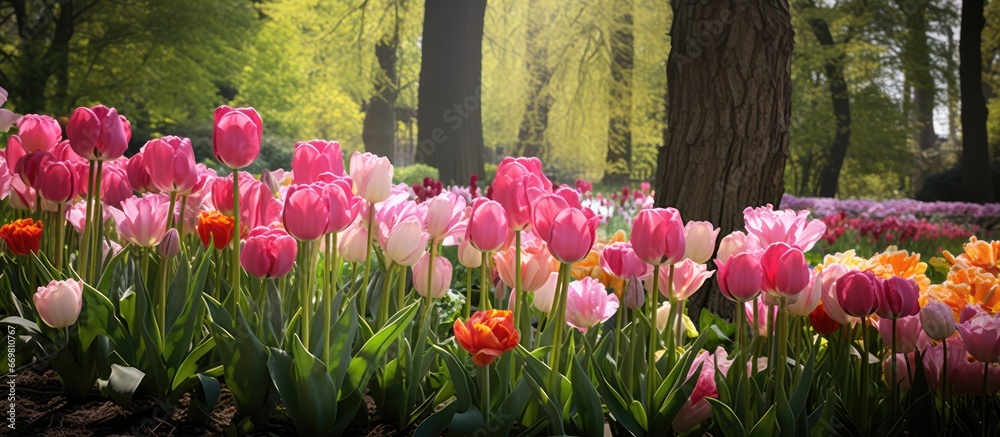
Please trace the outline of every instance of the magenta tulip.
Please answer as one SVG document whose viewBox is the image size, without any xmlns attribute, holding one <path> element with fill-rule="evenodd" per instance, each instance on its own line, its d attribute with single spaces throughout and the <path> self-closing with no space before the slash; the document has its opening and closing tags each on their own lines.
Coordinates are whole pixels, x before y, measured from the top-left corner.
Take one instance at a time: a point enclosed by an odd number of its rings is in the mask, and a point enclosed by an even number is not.
<svg viewBox="0 0 1000 437">
<path fill-rule="evenodd" d="M 233 108 L 224 105 L 215 110 L 214 117 L 213 150 L 218 161 L 233 169 L 240 169 L 248 166 L 256 159 L 260 152 L 262 136 L 262 121 L 255 108 Z"/>
<path fill-rule="evenodd" d="M 291 272 L 297 253 L 297 241 L 285 231 L 279 228 L 273 227 L 257 226 L 250 231 L 241 250 L 240 259 L 241 266 L 250 274 L 258 278 L 274 278 L 283 276 Z"/>
<path fill-rule="evenodd" d="M 652 267 L 641 260 L 635 253 L 631 243 L 627 242 L 614 242 L 604 247 L 600 253 L 599 261 L 603 270 L 621 279 L 627 279 L 633 277 L 644 278 L 648 276 L 652 273 Z"/>
<path fill-rule="evenodd" d="M 452 278 L 453 269 L 452 265 L 447 258 L 440 256 L 435 256 L 433 271 L 433 277 L 430 281 L 430 288 L 428 291 L 428 278 L 430 259 L 430 254 L 426 251 L 412 268 L 413 285 L 419 295 L 426 297 L 429 295 L 433 298 L 442 298 L 447 294 Z"/>
<path fill-rule="evenodd" d="M 144 151 L 141 151 L 129 158 L 125 167 L 130 185 L 136 190 L 142 192 L 150 191 L 151 192 L 159 192 L 153 183 L 149 172 L 145 164 Z"/>
<path fill-rule="evenodd" d="M 351 180 L 346 177 L 339 177 L 333 176 L 330 172 L 323 175 L 331 177 L 326 179 L 330 182 L 319 182 L 322 186 L 326 195 L 330 214 L 326 219 L 327 225 L 324 234 L 340 232 L 347 228 L 356 218 L 359 208 L 359 198 L 353 194 Z M 261 188 L 266 188 L 265 184 L 261 183 Z"/>
<path fill-rule="evenodd" d="M 74 167 L 69 162 L 48 160 L 43 162 L 39 170 L 37 179 L 33 184 L 43 198 L 51 202 L 58 203 L 66 203 L 73 199 L 76 195 L 76 182 L 77 178 Z"/>
<path fill-rule="evenodd" d="M 717 279 L 724 296 L 731 300 L 742 302 L 749 301 L 758 295 L 763 276 L 763 271 L 758 258 L 749 253 L 744 252 L 731 256 L 727 262 L 715 261 L 717 268 Z"/>
<path fill-rule="evenodd" d="M 23 115 L 17 122 L 18 132 L 20 143 L 26 153 L 38 151 L 48 151 L 55 147 L 62 139 L 62 129 L 58 122 L 51 117 L 45 115 L 31 114 Z"/>
<path fill-rule="evenodd" d="M 686 248 L 684 225 L 679 212 L 673 208 L 656 208 L 641 210 L 634 219 L 631 238 L 633 242 L 633 248 L 640 259 L 652 265 L 667 264 L 674 264 L 683 258 Z"/>
<path fill-rule="evenodd" d="M 503 208 L 498 202 L 483 198 L 477 198 L 473 204 L 467 227 L 466 237 L 475 248 L 482 252 L 492 252 L 497 250 L 506 242 L 509 230 L 506 216 Z"/>
<path fill-rule="evenodd" d="M 600 223 L 600 219 L 589 209 L 580 209 L 579 202 L 576 192 L 568 188 L 565 193 L 539 194 L 533 206 L 532 227 L 532 232 L 547 243 L 550 251 L 557 260 L 568 264 L 572 264 L 585 258 L 596 241 L 596 230 Z"/>
<path fill-rule="evenodd" d="M 391 193 L 394 168 L 387 158 L 368 153 L 355 152 L 350 161 L 350 175 L 355 187 L 356 194 L 373 204 L 386 200 Z"/>
<path fill-rule="evenodd" d="M 613 293 L 608 293 L 603 284 L 590 277 L 586 277 L 581 280 L 570 282 L 566 298 L 566 323 L 582 332 L 586 333 L 588 329 L 606 321 L 617 312 L 619 305 L 618 297 Z"/>
<path fill-rule="evenodd" d="M 761 287 L 764 291 L 785 297 L 795 296 L 807 287 L 809 283 L 811 271 L 802 251 L 783 243 L 774 243 L 767 248 L 759 260 L 764 274 Z"/>
<path fill-rule="evenodd" d="M 196 166 L 195 157 L 190 139 L 173 136 L 167 136 L 151 140 L 145 145 L 142 158 L 144 162 L 148 162 L 147 169 L 151 182 L 159 191 L 167 193 L 175 193 L 182 196 L 189 194 L 198 181 L 198 172 Z"/>
<path fill-rule="evenodd" d="M 919 310 L 919 315 L 922 327 L 927 335 L 932 339 L 937 341 L 941 341 L 951 336 L 956 331 L 956 323 L 953 312 L 950 306 L 942 302 L 936 301 L 931 301 Z"/>
<path fill-rule="evenodd" d="M 310 241 L 318 239 L 326 233 L 326 229 L 329 223 L 330 209 L 328 197 L 322 185 L 312 184 L 305 185 L 295 185 L 289 188 L 282 215 L 285 228 L 292 236 L 301 241 Z"/>
<path fill-rule="evenodd" d="M 67 127 L 67 136 L 74 151 L 80 156 L 91 161 L 105 161 L 117 159 L 122 156 L 127 149 L 131 134 L 130 124 L 126 118 L 118 114 L 116 108 L 108 108 L 102 105 L 98 105 L 92 108 L 80 107 L 73 112 Z"/>
<path fill-rule="evenodd" d="M 498 166 L 492 185 L 494 199 L 503 206 L 506 216 L 508 225 L 514 230 L 522 230 L 530 224 L 532 219 L 532 211 L 534 200 L 533 195 L 529 195 L 529 191 L 548 192 L 552 190 L 552 184 L 542 171 L 542 162 L 536 158 L 520 158 L 506 157 Z"/>
<path fill-rule="evenodd" d="M 876 312 L 880 317 L 890 319 L 916 315 L 920 308 L 918 302 L 920 290 L 918 285 L 914 279 L 896 276 L 892 276 L 884 282 L 884 287 L 878 287 L 879 294 L 877 297 L 878 305 Z"/>
<path fill-rule="evenodd" d="M 123 201 L 133 196 L 133 189 L 129 181 L 126 170 L 122 167 L 106 167 L 103 171 L 102 175 L 101 190 L 101 196 L 100 200 L 106 205 L 113 206 L 119 209 Z M 78 177 L 78 187 L 85 188 L 86 181 L 81 181 Z"/>
<path fill-rule="evenodd" d="M 293 173 L 293 184 L 301 184 L 314 182 L 318 180 L 321 173 L 331 173 L 337 176 L 345 176 L 342 152 L 340 144 L 336 141 L 313 140 L 308 142 L 300 142 L 296 143 L 291 164 Z"/>
<path fill-rule="evenodd" d="M 72 279 L 59 281 L 53 280 L 46 286 L 38 288 L 32 299 L 39 316 L 45 324 L 52 328 L 66 328 L 77 322 L 82 308 L 82 295 L 83 287 L 82 283 Z"/>
<path fill-rule="evenodd" d="M 866 317 L 872 314 L 878 306 L 877 296 L 882 285 L 881 279 L 876 277 L 872 272 L 868 271 L 863 272 L 851 270 L 838 279 L 836 283 L 837 300 L 839 305 L 847 315 L 858 317 Z"/>
<path fill-rule="evenodd" d="M 149 247 L 156 246 L 165 235 L 169 208 L 169 199 L 166 195 L 158 194 L 148 194 L 143 197 L 132 197 L 123 201 L 120 209 L 109 206 L 108 208 L 117 225 L 119 235 L 132 243 L 142 247 Z"/>
<path fill-rule="evenodd" d="M 964 342 L 969 354 L 981 363 L 987 363 L 995 361 L 1000 355 L 1000 315 L 994 314 L 981 313 L 955 326 Z"/>
<path fill-rule="evenodd" d="M 37 151 L 28 153 L 19 159 L 15 168 L 15 172 L 23 182 L 37 189 L 39 176 L 42 168 L 45 163 L 51 161 L 57 161 L 52 153 L 47 151 Z"/>
<path fill-rule="evenodd" d="M 684 257 L 692 260 L 696 263 L 703 264 L 709 260 L 715 251 L 715 243 L 720 230 L 707 221 L 690 221 L 684 226 L 685 238 L 685 253 Z"/>
</svg>

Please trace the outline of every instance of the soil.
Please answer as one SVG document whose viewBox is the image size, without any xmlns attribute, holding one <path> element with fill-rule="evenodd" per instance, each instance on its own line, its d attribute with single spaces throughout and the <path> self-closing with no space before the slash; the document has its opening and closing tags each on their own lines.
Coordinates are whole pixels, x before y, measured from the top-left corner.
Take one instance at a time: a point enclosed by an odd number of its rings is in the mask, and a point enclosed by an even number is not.
<svg viewBox="0 0 1000 437">
<path fill-rule="evenodd" d="M 187 409 L 190 398 L 187 393 L 171 411 L 166 412 L 151 399 L 138 399 L 131 408 L 124 408 L 101 396 L 96 387 L 88 398 L 74 401 L 67 399 L 54 372 L 50 370 L 26 370 L 16 378 L 16 430 L 9 430 L 6 422 L 0 425 L 0 435 L 25 436 L 204 436 L 223 435 L 237 412 L 230 391 L 223 385 L 218 403 L 211 415 L 211 423 L 204 425 L 195 422 L 188 416 Z M 412 429 L 400 432 L 395 423 L 384 423 L 376 413 L 374 401 L 366 395 L 368 425 L 363 429 L 353 424 L 345 431 L 345 435 L 374 437 L 412 435 Z M 274 419 L 265 428 L 253 431 L 250 436 L 292 436 L 296 434 L 291 422 Z"/>
</svg>

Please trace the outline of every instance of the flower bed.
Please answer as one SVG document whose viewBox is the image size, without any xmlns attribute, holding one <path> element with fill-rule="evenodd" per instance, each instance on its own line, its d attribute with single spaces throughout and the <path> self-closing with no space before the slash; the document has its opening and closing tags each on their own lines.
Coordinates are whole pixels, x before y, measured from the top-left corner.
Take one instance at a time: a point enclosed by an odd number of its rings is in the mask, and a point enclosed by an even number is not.
<svg viewBox="0 0 1000 437">
<path fill-rule="evenodd" d="M 319 140 L 296 143 L 291 170 L 273 169 L 256 177 L 240 170 L 257 159 L 263 123 L 253 108 L 218 108 L 213 143 L 216 159 L 234 171 L 226 176 L 196 164 L 189 139 L 171 137 L 152 139 L 135 157 L 122 158 L 130 131 L 128 121 L 110 108 L 78 108 L 65 130 L 45 115 L 24 116 L 2 155 L 0 226 L 0 302 L 19 381 L 53 381 L 25 376 L 29 366 L 54 371 L 66 399 L 91 399 L 154 416 L 182 409 L 184 429 L 199 426 L 207 433 L 295 432 L 311 436 L 370 432 L 372 412 L 399 432 L 418 435 L 479 434 L 659 435 L 668 432 L 754 435 L 967 433 L 994 429 L 1000 375 L 1000 243 L 971 238 L 958 250 L 942 252 L 942 278 L 934 282 L 920 253 L 892 247 L 862 258 L 854 249 L 822 254 L 822 240 L 846 222 L 879 246 L 890 231 L 894 244 L 964 234 L 961 228 L 933 228 L 916 216 L 898 220 L 888 230 L 838 214 L 810 220 L 808 211 L 751 206 L 744 211 L 744 229 L 721 237 L 711 222 L 686 222 L 675 208 L 652 208 L 648 187 L 612 197 L 593 194 L 584 180 L 572 187 L 552 184 L 538 159 L 504 158 L 489 186 L 448 188 L 430 178 L 414 186 L 392 184 L 393 166 L 386 158 L 356 152 L 345 164 L 339 143 Z M 735 318 L 732 323 L 707 311 L 689 315 L 687 300 L 715 280 Z M 597 231 L 615 220 L 628 224 L 629 234 L 619 230 Z"/>
</svg>

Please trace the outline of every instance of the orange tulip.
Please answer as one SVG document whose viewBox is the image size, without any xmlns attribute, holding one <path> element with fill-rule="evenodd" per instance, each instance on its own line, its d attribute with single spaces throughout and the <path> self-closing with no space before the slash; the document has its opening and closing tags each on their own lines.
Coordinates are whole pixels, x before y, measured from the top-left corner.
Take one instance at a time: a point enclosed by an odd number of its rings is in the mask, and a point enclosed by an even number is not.
<svg viewBox="0 0 1000 437">
<path fill-rule="evenodd" d="M 198 219 L 197 231 L 203 244 L 207 248 L 212 243 L 216 249 L 220 250 L 226 247 L 230 243 L 233 233 L 233 218 L 225 215 L 218 211 L 200 211 Z"/>
<path fill-rule="evenodd" d="M 43 225 L 41 221 L 35 221 L 30 218 L 18 220 L 0 227 L 0 238 L 5 242 L 8 249 L 15 255 L 27 255 L 30 253 L 37 253 L 40 247 Z"/>
<path fill-rule="evenodd" d="M 512 311 L 503 310 L 487 310 L 477 312 L 464 322 L 460 319 L 456 320 L 453 326 L 454 334 L 460 345 L 470 353 L 475 364 L 481 366 L 485 366 L 490 364 L 503 353 L 516 347 L 519 341 L 519 332 L 514 328 Z"/>
</svg>

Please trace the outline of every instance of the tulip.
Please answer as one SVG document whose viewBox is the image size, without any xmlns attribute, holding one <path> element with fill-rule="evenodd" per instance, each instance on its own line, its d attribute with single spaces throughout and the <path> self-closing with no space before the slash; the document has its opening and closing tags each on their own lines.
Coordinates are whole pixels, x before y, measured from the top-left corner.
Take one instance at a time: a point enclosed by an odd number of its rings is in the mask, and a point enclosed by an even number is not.
<svg viewBox="0 0 1000 437">
<path fill-rule="evenodd" d="M 347 228 L 355 219 L 359 208 L 359 198 L 352 193 L 350 180 L 345 177 L 324 184 L 323 187 L 326 195 L 330 213 L 326 220 L 327 226 L 324 231 L 325 234 L 340 232 Z M 260 183 L 261 188 L 267 187 L 264 183 Z M 325 173 L 328 177 L 331 173 Z"/>
<path fill-rule="evenodd" d="M 981 363 L 989 363 L 995 361 L 1000 355 L 1000 314 L 994 315 L 984 313 L 975 316 L 957 325 L 957 329 L 964 342 L 969 354 Z"/>
<path fill-rule="evenodd" d="M 465 236 L 476 249 L 482 252 L 491 252 L 497 250 L 505 243 L 508 233 L 508 222 L 503 208 L 498 202 L 479 197 L 473 204 Z"/>
<path fill-rule="evenodd" d="M 852 270 L 842 264 L 834 263 L 825 267 L 819 275 L 819 280 L 821 283 L 821 301 L 829 317 L 841 324 L 853 323 L 858 320 L 856 317 L 850 316 L 845 313 L 837 297 L 837 281 L 848 272 Z"/>
<path fill-rule="evenodd" d="M 20 180 L 37 189 L 39 182 L 39 175 L 44 164 L 55 160 L 54 155 L 47 151 L 37 151 L 28 153 L 18 160 L 14 170 L 16 174 L 20 176 Z"/>
<path fill-rule="evenodd" d="M 639 211 L 633 222 L 632 235 L 633 247 L 638 257 L 649 264 L 656 265 L 664 263 L 671 264 L 678 262 L 683 258 L 686 248 L 685 241 L 684 226 L 679 212 L 673 208 L 656 208 Z"/>
<path fill-rule="evenodd" d="M 659 271 L 659 292 L 665 297 L 669 298 L 667 284 L 671 284 L 671 288 L 675 299 L 679 300 L 683 300 L 688 298 L 700 289 L 704 282 L 716 272 L 708 271 L 704 264 L 699 264 L 689 259 L 685 259 L 674 265 L 674 274 L 672 279 L 670 275 L 670 269 L 662 267 Z M 652 277 L 644 281 L 648 291 L 652 286 Z"/>
<path fill-rule="evenodd" d="M 169 228 L 158 246 L 158 252 L 164 259 L 170 259 L 176 256 L 180 253 L 180 242 L 178 233 L 175 228 Z"/>
<path fill-rule="evenodd" d="M 21 144 L 20 136 L 14 135 L 9 137 L 7 147 L 3 151 L 3 155 L 6 162 L 6 165 L 10 173 L 17 173 L 17 165 L 19 162 L 27 153 Z"/>
<path fill-rule="evenodd" d="M 15 255 L 20 255 L 37 254 L 40 248 L 41 239 L 43 230 L 43 225 L 41 221 L 35 221 L 30 218 L 26 218 L 13 221 L 0 227 L 0 237 L 5 243 L 8 250 Z"/>
<path fill-rule="evenodd" d="M 17 122 L 19 142 L 24 151 L 27 153 L 38 151 L 48 151 L 55 147 L 62 139 L 62 129 L 58 122 L 51 117 L 44 115 L 32 114 L 28 114 L 19 118 Z"/>
<path fill-rule="evenodd" d="M 729 360 L 724 348 L 718 347 L 713 355 L 705 350 L 695 358 L 687 372 L 685 381 L 693 377 L 698 372 L 696 383 L 688 400 L 684 403 L 672 422 L 672 427 L 675 433 L 682 434 L 689 431 L 712 416 L 712 406 L 705 398 L 718 398 L 718 391 L 716 385 L 716 371 L 721 372 L 724 376 L 720 379 L 724 380 L 734 360 Z"/>
<path fill-rule="evenodd" d="M 657 328 L 659 332 L 663 332 L 666 328 L 670 316 L 671 310 L 671 305 L 669 301 L 665 301 L 658 307 L 656 313 L 657 313 L 656 322 Z M 679 321 L 675 321 L 675 327 L 679 325 Z"/>
<path fill-rule="evenodd" d="M 632 310 L 637 310 L 643 306 L 645 299 L 645 293 L 643 289 L 642 282 L 639 277 L 634 276 L 629 279 L 624 292 L 626 306 Z"/>
<path fill-rule="evenodd" d="M 18 178 L 13 178 L 10 182 L 10 186 L 8 196 L 8 201 L 11 207 L 15 209 L 30 211 L 34 211 L 37 195 L 36 191 Z"/>
<path fill-rule="evenodd" d="M 134 196 L 133 188 L 129 182 L 126 170 L 121 167 L 105 167 L 102 173 L 101 194 L 100 200 L 106 205 L 120 208 L 123 201 Z M 78 177 L 78 188 L 86 188 L 86 182 L 80 182 Z"/>
<path fill-rule="evenodd" d="M 798 316 L 804 317 L 810 315 L 820 303 L 822 292 L 822 283 L 819 279 L 819 275 L 814 271 L 810 271 L 810 281 L 804 289 L 794 297 L 794 300 L 789 300 L 786 308 L 789 313 Z"/>
<path fill-rule="evenodd" d="M 586 277 L 579 281 L 574 281 L 569 284 L 566 305 L 566 322 L 571 326 L 577 328 L 581 333 L 586 333 L 588 328 L 595 326 L 606 321 L 617 312 L 619 301 L 615 294 L 607 292 L 603 284 L 590 277 Z"/>
<path fill-rule="evenodd" d="M 703 264 L 711 258 L 715 250 L 715 243 L 720 230 L 714 227 L 710 222 L 702 221 L 689 221 L 685 226 L 684 230 L 685 234 L 685 253 L 684 257 L 692 260 L 696 263 Z"/>
<path fill-rule="evenodd" d="M 860 272 L 852 270 L 843 275 L 836 283 L 837 301 L 846 314 L 855 317 L 866 317 L 872 314 L 878 306 L 877 296 L 879 292 L 878 288 L 882 286 L 881 279 L 876 277 L 871 271 Z"/>
<path fill-rule="evenodd" d="M 442 241 L 447 237 L 460 236 L 464 224 L 462 220 L 466 205 L 465 199 L 450 192 L 444 192 L 426 201 L 427 209 L 426 224 L 428 233 L 432 242 Z"/>
<path fill-rule="evenodd" d="M 118 114 L 116 108 L 108 108 L 102 105 L 98 105 L 92 108 L 80 107 L 73 112 L 66 129 L 68 139 L 73 150 L 80 156 L 91 161 L 109 161 L 121 157 L 127 149 L 131 134 L 130 124 L 125 117 Z"/>
<path fill-rule="evenodd" d="M 537 190 L 539 193 L 551 191 L 552 184 L 542 171 L 542 162 L 536 158 L 520 158 L 506 157 L 497 167 L 496 176 L 492 183 L 493 198 L 503 206 L 509 227 L 514 230 L 523 230 L 531 223 L 534 195 L 529 196 L 529 191 Z"/>
<path fill-rule="evenodd" d="M 37 292 L 31 297 L 40 318 L 51 328 L 66 328 L 76 323 L 82 309 L 82 283 L 72 279 L 59 281 L 53 280 L 46 286 L 37 288 Z"/>
<path fill-rule="evenodd" d="M 330 211 L 329 199 L 322 186 L 315 184 L 295 185 L 290 188 L 286 198 L 282 215 L 285 228 L 292 236 L 301 241 L 313 241 L 323 236 L 329 223 Z"/>
<path fill-rule="evenodd" d="M 746 235 L 740 231 L 734 231 L 723 238 L 720 244 L 716 258 L 720 261 L 725 262 L 734 254 L 744 251 Z"/>
<path fill-rule="evenodd" d="M 430 281 L 430 290 L 428 290 L 428 273 L 430 261 L 430 254 L 426 251 L 413 267 L 413 285 L 419 295 L 426 297 L 429 295 L 433 298 L 443 298 L 448 292 L 452 277 L 453 269 L 452 265 L 447 258 L 440 256 L 435 256 L 433 269 L 432 273 L 433 277 Z"/>
<path fill-rule="evenodd" d="M 724 296 L 731 300 L 745 302 L 751 300 L 759 294 L 763 273 L 759 260 L 750 253 L 743 252 L 732 256 L 727 262 L 715 261 L 717 268 L 717 279 Z"/>
<path fill-rule="evenodd" d="M 240 169 L 248 166 L 256 159 L 260 152 L 262 136 L 262 121 L 255 108 L 233 108 L 224 105 L 216 109 L 214 115 L 213 148 L 217 160 L 232 169 Z"/>
<path fill-rule="evenodd" d="M 368 248 L 368 232 L 366 228 L 360 221 L 356 221 L 344 230 L 338 243 L 338 253 L 346 262 L 356 263 L 365 261 Z"/>
<path fill-rule="evenodd" d="M 916 315 L 919 310 L 918 300 L 920 291 L 918 284 L 913 279 L 896 276 L 892 276 L 884 282 L 884 286 L 877 289 L 879 293 L 877 300 L 878 305 L 876 309 L 877 314 L 882 318 L 890 319 Z"/>
<path fill-rule="evenodd" d="M 203 244 L 207 249 L 211 243 L 217 250 L 221 250 L 228 246 L 232 239 L 234 226 L 233 218 L 225 215 L 218 211 L 201 211 L 198 216 L 198 224 L 196 229 Z"/>
<path fill-rule="evenodd" d="M 108 207 L 118 227 L 119 235 L 136 245 L 143 247 L 151 247 L 157 245 L 165 234 L 169 209 L 168 198 L 164 195 L 154 194 L 141 197 L 133 197 L 123 201 L 121 209 Z"/>
<path fill-rule="evenodd" d="M 810 250 L 826 231 L 826 226 L 821 220 L 808 220 L 809 210 L 796 212 L 790 209 L 774 211 L 771 204 L 759 208 L 747 207 L 744 211 L 744 220 L 748 234 L 760 248 L 765 248 L 774 243 L 781 242 L 804 252 Z"/>
<path fill-rule="evenodd" d="M 927 336 L 936 341 L 941 341 L 951 336 L 956 331 L 956 325 L 952 309 L 945 303 L 938 301 L 932 301 L 919 310 L 919 315 L 921 324 Z"/>
<path fill-rule="evenodd" d="M 915 315 L 913 316 L 907 316 L 896 319 L 896 341 L 894 353 L 909 353 L 930 345 L 930 341 L 929 337 L 921 337 L 923 331 L 919 317 Z M 877 327 L 884 343 L 891 348 L 893 347 L 893 330 L 892 332 L 893 319 L 880 318 Z"/>
<path fill-rule="evenodd" d="M 949 390 L 954 394 L 961 395 L 991 395 L 1000 391 L 1000 366 L 983 364 L 968 360 L 969 353 L 966 349 L 966 345 L 956 338 L 948 339 L 948 361 L 947 365 Z M 933 354 L 932 361 L 938 361 L 932 364 L 933 370 L 929 369 L 927 373 L 934 371 L 939 373 L 943 363 L 942 354 L 927 352 L 925 356 L 925 367 L 928 367 L 926 357 Z M 988 375 L 984 375 L 984 371 L 989 371 Z"/>
<path fill-rule="evenodd" d="M 625 242 L 615 242 L 606 246 L 601 250 L 599 260 L 602 269 L 621 279 L 626 279 L 634 276 L 641 278 L 649 276 L 652 272 L 652 267 L 641 260 L 635 253 L 631 243 Z"/>
<path fill-rule="evenodd" d="M 528 292 L 533 292 L 542 287 L 548 279 L 551 273 L 557 271 L 558 265 L 549 252 L 547 246 L 543 241 L 532 239 L 523 245 L 521 252 L 521 290 Z M 493 256 L 495 267 L 502 281 L 510 288 L 515 289 L 516 247 L 512 246 L 498 252 Z"/>
<path fill-rule="evenodd" d="M 293 184 L 306 184 L 318 181 L 321 173 L 331 173 L 337 176 L 345 176 L 341 146 L 337 141 L 312 140 L 308 142 L 300 142 L 296 143 L 292 158 Z"/>
<path fill-rule="evenodd" d="M 467 268 L 473 269 L 481 267 L 482 262 L 482 253 L 473 246 L 468 238 L 464 238 L 459 242 L 458 249 L 458 259 L 460 264 Z"/>
<path fill-rule="evenodd" d="M 148 191 L 155 192 L 159 191 L 153 183 L 147 167 L 146 168 L 144 151 L 141 151 L 129 158 L 125 168 L 127 173 L 130 185 L 136 190 L 142 192 Z"/>
<path fill-rule="evenodd" d="M 828 335 L 836 331 L 840 327 L 840 323 L 830 317 L 822 303 L 819 303 L 815 309 L 808 315 L 810 323 L 814 330 L 821 335 Z"/>
<path fill-rule="evenodd" d="M 355 192 L 370 203 L 374 204 L 386 200 L 389 196 L 392 188 L 393 166 L 387 158 L 368 153 L 363 154 L 355 152 L 350 161 L 350 175 L 355 187 Z"/>
<path fill-rule="evenodd" d="M 428 241 L 429 237 L 427 233 L 423 232 L 423 227 L 419 220 L 415 217 L 411 216 L 404 219 L 400 222 L 388 232 L 383 247 L 387 260 L 403 266 L 411 266 L 415 264 L 423 253 Z"/>
<path fill-rule="evenodd" d="M 761 286 L 763 290 L 785 297 L 795 296 L 808 286 L 811 272 L 801 250 L 792 247 L 784 243 L 774 243 L 767 248 L 760 259 L 763 276 Z"/>
<path fill-rule="evenodd" d="M 547 314 L 551 312 L 558 281 L 558 273 L 554 272 L 549 275 L 549 276 L 544 285 L 534 292 L 533 306 L 540 311 Z"/>
<path fill-rule="evenodd" d="M 581 209 L 558 194 L 548 194 L 539 196 L 533 207 L 532 227 L 535 234 L 549 245 L 549 249 L 555 258 L 564 263 L 573 264 L 583 259 L 588 255 L 596 240 L 596 230 L 600 223 L 600 218 L 594 215 L 590 209 Z"/>
<path fill-rule="evenodd" d="M 76 174 L 72 165 L 69 162 L 48 160 L 44 162 L 39 170 L 38 179 L 33 184 L 43 198 L 54 203 L 66 203 L 73 199 L 76 195 L 75 180 L 76 182 Z"/>
<path fill-rule="evenodd" d="M 890 357 L 885 359 L 882 364 L 883 376 L 889 387 L 892 387 L 898 384 L 898 388 L 902 390 L 909 390 L 915 372 L 914 353 L 908 352 L 906 353 L 893 353 Z M 892 380 L 892 374 L 896 375 L 896 379 L 895 384 Z M 895 371 L 893 372 L 892 366 L 895 366 Z"/>
<path fill-rule="evenodd" d="M 486 366 L 490 364 L 505 352 L 517 346 L 519 341 L 519 334 L 514 325 L 512 311 L 500 310 L 476 311 L 467 321 L 456 320 L 453 326 L 455 338 L 463 348 L 471 354 L 473 363 L 479 366 Z"/>
<path fill-rule="evenodd" d="M 281 277 L 289 273 L 293 266 L 297 254 L 298 246 L 295 239 L 282 229 L 262 226 L 257 226 L 250 231 L 240 254 L 240 264 L 249 274 L 261 279 Z"/>
<path fill-rule="evenodd" d="M 770 333 L 767 326 L 775 326 L 777 315 L 777 311 L 773 311 L 770 317 L 770 323 L 768 323 L 768 315 L 770 306 L 765 301 L 765 295 L 758 295 L 755 299 L 745 302 L 744 307 L 745 313 L 751 327 L 756 326 L 759 337 L 768 337 Z M 754 317 L 754 309 L 756 306 L 757 317 Z"/>
<path fill-rule="evenodd" d="M 585 194 L 592 191 L 593 187 L 591 183 L 581 178 L 578 178 L 575 183 L 577 191 L 581 194 Z"/>
<path fill-rule="evenodd" d="M 190 194 L 198 180 L 195 158 L 190 139 L 173 136 L 166 136 L 156 139 L 150 140 L 146 145 L 143 152 L 143 161 L 148 160 L 147 170 L 152 184 L 162 192 L 184 195 Z"/>
</svg>

